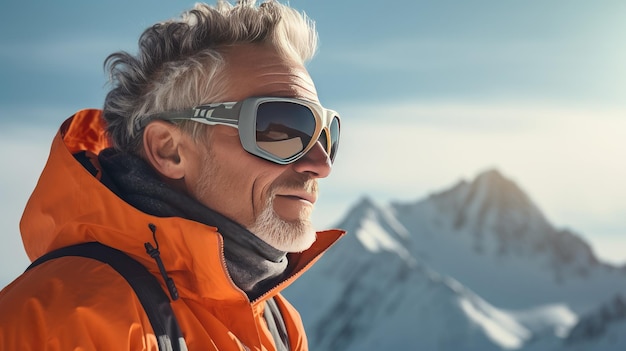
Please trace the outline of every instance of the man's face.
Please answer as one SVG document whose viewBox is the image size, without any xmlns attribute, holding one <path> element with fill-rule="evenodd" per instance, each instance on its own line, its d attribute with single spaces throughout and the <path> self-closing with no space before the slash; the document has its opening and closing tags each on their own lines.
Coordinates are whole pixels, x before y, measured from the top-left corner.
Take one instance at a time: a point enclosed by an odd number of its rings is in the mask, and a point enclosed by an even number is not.
<svg viewBox="0 0 626 351">
<path fill-rule="evenodd" d="M 310 218 L 318 194 L 317 179 L 328 176 L 331 169 L 329 157 L 319 143 L 294 164 L 278 165 L 247 153 L 241 145 L 237 129 L 220 125 L 209 127 L 209 145 L 198 144 L 197 156 L 191 173 L 185 176 L 188 188 L 192 195 L 205 205 L 234 220 L 277 249 L 292 252 L 303 251 L 315 241 L 315 233 Z M 271 96 L 297 98 L 318 101 L 314 85 L 305 68 L 299 63 L 283 58 L 267 47 L 246 45 L 230 48 L 224 55 L 228 64 L 227 73 L 232 83 L 226 93 L 226 101 L 239 101 L 251 96 Z"/>
</svg>

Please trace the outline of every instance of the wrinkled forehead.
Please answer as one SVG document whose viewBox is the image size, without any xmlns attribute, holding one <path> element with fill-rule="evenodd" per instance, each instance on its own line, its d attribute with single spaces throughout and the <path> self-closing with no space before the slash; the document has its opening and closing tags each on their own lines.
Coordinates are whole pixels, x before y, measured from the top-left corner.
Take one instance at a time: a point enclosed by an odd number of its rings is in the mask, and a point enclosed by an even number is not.
<svg viewBox="0 0 626 351">
<path fill-rule="evenodd" d="M 245 45 L 232 46 L 222 50 L 226 65 L 225 75 L 229 81 L 228 88 L 228 96 L 231 101 L 236 101 L 255 96 L 271 96 L 297 98 L 318 102 L 318 98 L 314 83 L 303 64 L 296 59 L 280 53 L 275 49 L 267 45 L 251 44 Z"/>
</svg>

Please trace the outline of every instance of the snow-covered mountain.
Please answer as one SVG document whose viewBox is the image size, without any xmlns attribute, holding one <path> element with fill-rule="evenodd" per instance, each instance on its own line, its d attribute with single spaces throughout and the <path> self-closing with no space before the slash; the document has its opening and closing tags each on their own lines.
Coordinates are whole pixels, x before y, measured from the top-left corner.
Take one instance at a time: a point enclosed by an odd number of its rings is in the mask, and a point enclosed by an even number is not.
<svg viewBox="0 0 626 351">
<path fill-rule="evenodd" d="M 610 298 L 618 291 L 626 291 L 626 270 L 598 262 L 589 245 L 573 232 L 554 228 L 521 189 L 495 169 L 480 174 L 472 183 L 461 182 L 450 189 L 411 204 L 392 204 L 388 209 L 411 235 L 410 251 L 414 256 L 440 273 L 454 277 L 494 305 L 510 309 L 523 309 L 541 305 L 565 303 L 576 313 L 582 313 L 596 307 L 598 303 Z"/>
<path fill-rule="evenodd" d="M 313 350 L 375 350 L 386 349 L 457 350 L 495 350 L 528 348 L 534 350 L 576 350 L 582 339 L 598 341 L 586 336 L 576 337 L 574 331 L 584 327 L 586 319 L 597 309 L 612 309 L 605 303 L 626 290 L 626 270 L 599 262 L 588 245 L 573 232 L 554 228 L 518 186 L 497 171 L 491 170 L 481 174 L 471 182 L 462 181 L 451 188 L 414 203 L 395 203 L 382 207 L 366 197 L 356 204 L 338 226 L 350 233 L 334 247 L 303 277 L 287 290 L 286 294 L 302 314 Z M 609 331 L 619 328 L 624 319 L 612 318 L 604 328 Z"/>
</svg>

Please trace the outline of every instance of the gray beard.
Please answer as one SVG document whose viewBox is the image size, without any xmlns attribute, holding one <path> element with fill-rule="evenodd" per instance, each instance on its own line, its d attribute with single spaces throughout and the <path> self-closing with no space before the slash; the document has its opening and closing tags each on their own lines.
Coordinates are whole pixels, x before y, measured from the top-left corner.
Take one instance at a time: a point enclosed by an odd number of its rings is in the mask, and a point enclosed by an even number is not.
<svg viewBox="0 0 626 351">
<path fill-rule="evenodd" d="M 254 224 L 247 229 L 273 247 L 288 252 L 301 252 L 307 249 L 312 245 L 316 238 L 316 233 L 310 221 L 311 220 L 301 220 L 294 222 L 287 222 L 281 219 L 273 210 L 271 200 L 272 196 L 261 213 L 257 218 Z"/>
</svg>

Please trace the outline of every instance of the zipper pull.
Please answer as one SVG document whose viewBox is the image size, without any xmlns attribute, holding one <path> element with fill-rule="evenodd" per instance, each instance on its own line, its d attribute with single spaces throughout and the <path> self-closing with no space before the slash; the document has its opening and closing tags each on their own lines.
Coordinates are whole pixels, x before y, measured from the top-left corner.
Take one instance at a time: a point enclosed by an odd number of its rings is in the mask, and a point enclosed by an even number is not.
<svg viewBox="0 0 626 351">
<path fill-rule="evenodd" d="M 149 227 L 153 234 L 153 237 L 156 245 L 156 249 L 149 242 L 143 243 L 147 253 L 155 260 L 168 289 L 170 295 L 173 301 L 177 300 L 179 297 L 178 291 L 172 278 L 168 276 L 161 258 L 160 257 L 159 245 L 156 239 L 156 226 L 150 222 Z"/>
</svg>

